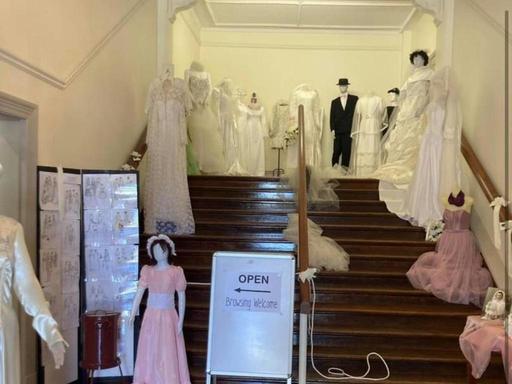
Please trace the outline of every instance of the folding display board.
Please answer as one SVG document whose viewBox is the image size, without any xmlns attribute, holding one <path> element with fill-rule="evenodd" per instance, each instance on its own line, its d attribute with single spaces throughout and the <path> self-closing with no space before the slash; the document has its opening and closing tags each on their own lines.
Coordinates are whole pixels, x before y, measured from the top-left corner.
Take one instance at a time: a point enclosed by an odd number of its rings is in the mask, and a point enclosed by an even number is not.
<svg viewBox="0 0 512 384">
<path fill-rule="evenodd" d="M 45 345 L 41 344 L 40 353 L 40 383 L 71 383 L 80 379 L 80 371 L 78 366 L 81 356 L 81 345 L 79 323 L 80 315 L 87 311 L 100 310 L 121 312 L 118 351 L 124 375 L 128 376 L 133 374 L 134 348 L 133 328 L 128 327 L 128 320 L 137 285 L 139 252 L 139 192 L 138 173 L 134 171 L 102 171 L 63 169 L 61 173 L 54 167 L 38 167 L 38 246 L 37 271 L 44 292 L 65 339 L 71 345 L 66 352 L 65 365 L 59 370 L 54 370 L 52 357 Z M 96 372 L 95 377 L 111 377 L 120 376 L 117 368 Z"/>
</svg>

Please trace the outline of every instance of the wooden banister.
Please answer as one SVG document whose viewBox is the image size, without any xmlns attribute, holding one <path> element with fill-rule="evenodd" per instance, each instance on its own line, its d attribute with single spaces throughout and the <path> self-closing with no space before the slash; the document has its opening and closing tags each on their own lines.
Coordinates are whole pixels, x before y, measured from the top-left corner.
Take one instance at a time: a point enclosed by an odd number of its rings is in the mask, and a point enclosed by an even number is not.
<svg viewBox="0 0 512 384">
<path fill-rule="evenodd" d="M 305 150 L 304 114 L 304 106 L 300 104 L 299 108 L 298 125 L 299 129 L 298 138 L 298 166 L 299 178 L 298 201 L 298 225 L 299 233 L 298 256 L 299 260 L 298 265 L 298 270 L 303 271 L 309 267 L 309 253 L 308 236 L 307 213 L 307 184 L 306 173 Z M 308 283 L 300 283 L 300 291 L 301 313 L 310 314 L 310 293 Z"/>
<path fill-rule="evenodd" d="M 501 196 L 478 158 L 464 134 L 462 134 L 461 143 L 461 151 L 464 157 L 488 201 L 491 202 L 497 197 Z M 502 206 L 500 213 L 500 222 L 506 222 L 511 216 L 510 211 L 503 207 Z"/>
</svg>

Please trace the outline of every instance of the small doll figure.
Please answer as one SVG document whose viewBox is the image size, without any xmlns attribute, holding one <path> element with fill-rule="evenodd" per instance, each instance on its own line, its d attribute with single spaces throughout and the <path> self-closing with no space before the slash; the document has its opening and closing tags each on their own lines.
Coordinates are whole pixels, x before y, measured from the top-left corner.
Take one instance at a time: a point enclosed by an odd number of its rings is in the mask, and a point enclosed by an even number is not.
<svg viewBox="0 0 512 384">
<path fill-rule="evenodd" d="M 174 243 L 165 235 L 161 235 L 150 237 L 147 244 L 148 254 L 155 264 L 151 266 L 144 266 L 141 271 L 138 289 L 133 305 L 130 320 L 132 325 L 137 313 L 144 291 L 148 289 L 149 293 L 139 337 L 137 355 L 134 372 L 133 384 L 190 384 L 190 378 L 187 361 L 184 339 L 182 330 L 185 312 L 185 297 L 186 281 L 182 268 L 172 265 L 172 256 L 176 256 Z M 178 292 L 178 314 L 176 310 L 174 300 L 175 292 Z"/>
<path fill-rule="evenodd" d="M 501 290 L 497 290 L 494 294 L 492 299 L 486 304 L 485 309 L 485 313 L 482 318 L 487 320 L 491 320 L 502 319 L 505 317 L 506 308 L 505 303 L 505 293 Z"/>
</svg>

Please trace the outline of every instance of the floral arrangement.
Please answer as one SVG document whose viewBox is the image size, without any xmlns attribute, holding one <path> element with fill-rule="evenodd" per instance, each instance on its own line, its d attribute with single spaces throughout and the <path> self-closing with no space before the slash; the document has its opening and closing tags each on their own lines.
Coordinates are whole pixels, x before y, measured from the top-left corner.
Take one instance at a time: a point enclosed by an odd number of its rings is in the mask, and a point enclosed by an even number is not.
<svg viewBox="0 0 512 384">
<path fill-rule="evenodd" d="M 130 159 L 132 163 L 136 164 L 139 163 L 142 159 L 142 155 L 136 151 L 133 151 L 130 155 Z M 127 171 L 134 170 L 136 169 L 131 165 L 129 163 L 125 163 L 125 164 L 121 166 L 121 170 Z"/>
<path fill-rule="evenodd" d="M 426 240 L 429 241 L 437 242 L 437 241 L 440 237 L 444 229 L 445 225 L 443 221 L 439 220 L 431 222 L 427 228 Z"/>
<path fill-rule="evenodd" d="M 284 133 L 283 139 L 285 140 L 287 146 L 288 146 L 292 144 L 296 141 L 298 137 L 299 129 L 297 126 L 296 128 L 288 130 Z"/>
</svg>

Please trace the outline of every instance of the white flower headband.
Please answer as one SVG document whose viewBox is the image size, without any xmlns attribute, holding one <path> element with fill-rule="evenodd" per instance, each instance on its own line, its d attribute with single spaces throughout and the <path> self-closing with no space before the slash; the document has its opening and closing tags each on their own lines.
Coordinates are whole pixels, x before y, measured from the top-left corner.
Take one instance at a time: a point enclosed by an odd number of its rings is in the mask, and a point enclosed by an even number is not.
<svg viewBox="0 0 512 384">
<path fill-rule="evenodd" d="M 148 239 L 147 246 L 147 251 L 150 258 L 153 258 L 153 255 L 151 253 L 151 249 L 154 242 L 158 240 L 164 240 L 169 246 L 171 250 L 171 255 L 176 256 L 175 249 L 175 245 L 173 241 L 166 235 L 162 234 L 154 236 Z"/>
</svg>

